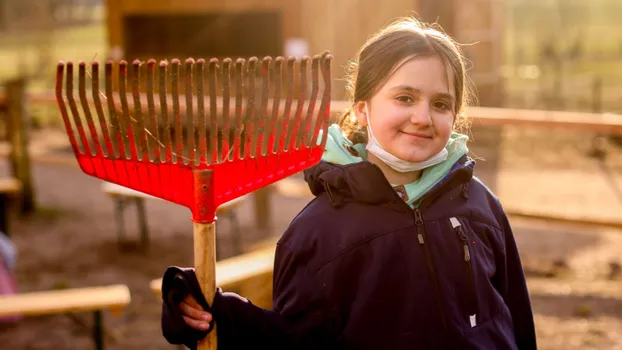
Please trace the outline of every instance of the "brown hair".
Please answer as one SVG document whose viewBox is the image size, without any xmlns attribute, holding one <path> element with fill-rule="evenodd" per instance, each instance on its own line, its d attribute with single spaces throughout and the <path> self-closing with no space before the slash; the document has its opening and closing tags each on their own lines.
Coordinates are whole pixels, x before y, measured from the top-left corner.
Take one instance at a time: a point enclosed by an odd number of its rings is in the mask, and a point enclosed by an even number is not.
<svg viewBox="0 0 622 350">
<path fill-rule="evenodd" d="M 468 103 L 470 93 L 466 75 L 465 60 L 458 44 L 449 36 L 435 27 L 426 25 L 414 18 L 408 17 L 398 19 L 375 34 L 362 46 L 354 60 L 350 61 L 347 68 L 347 89 L 349 97 L 353 104 L 362 101 L 368 101 L 382 86 L 397 69 L 399 63 L 412 56 L 438 56 L 445 63 L 448 72 L 451 70 L 454 81 L 456 103 L 454 107 L 454 130 L 468 127 L 465 116 L 461 114 Z M 366 131 L 353 116 L 354 111 L 350 108 L 340 117 L 338 122 L 346 137 L 354 143 L 364 143 L 368 141 Z"/>
</svg>

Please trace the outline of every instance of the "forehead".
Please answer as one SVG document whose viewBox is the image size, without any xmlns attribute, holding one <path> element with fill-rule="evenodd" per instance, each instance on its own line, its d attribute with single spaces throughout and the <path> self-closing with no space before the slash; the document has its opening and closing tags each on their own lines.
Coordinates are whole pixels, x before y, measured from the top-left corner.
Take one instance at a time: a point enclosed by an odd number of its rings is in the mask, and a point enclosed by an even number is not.
<svg viewBox="0 0 622 350">
<path fill-rule="evenodd" d="M 396 67 L 381 90 L 390 89 L 395 86 L 404 85 L 409 86 L 425 93 L 434 94 L 442 93 L 449 94 L 455 98 L 453 73 L 440 57 L 435 55 L 433 56 L 411 57 L 407 58 L 396 65 Z"/>
</svg>

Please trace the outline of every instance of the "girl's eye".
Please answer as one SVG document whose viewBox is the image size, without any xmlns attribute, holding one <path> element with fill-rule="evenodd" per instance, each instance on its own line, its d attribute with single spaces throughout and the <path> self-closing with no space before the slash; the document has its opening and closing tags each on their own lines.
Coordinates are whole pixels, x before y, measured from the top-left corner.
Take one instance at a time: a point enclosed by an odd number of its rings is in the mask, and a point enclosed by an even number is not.
<svg viewBox="0 0 622 350">
<path fill-rule="evenodd" d="M 400 96 L 399 95 L 396 99 L 401 102 L 408 103 L 412 103 L 413 101 L 413 100 L 410 96 L 404 95 Z"/>
<path fill-rule="evenodd" d="M 448 110 L 450 109 L 450 105 L 447 103 L 442 101 L 438 101 L 434 103 L 434 107 L 439 109 Z"/>
</svg>

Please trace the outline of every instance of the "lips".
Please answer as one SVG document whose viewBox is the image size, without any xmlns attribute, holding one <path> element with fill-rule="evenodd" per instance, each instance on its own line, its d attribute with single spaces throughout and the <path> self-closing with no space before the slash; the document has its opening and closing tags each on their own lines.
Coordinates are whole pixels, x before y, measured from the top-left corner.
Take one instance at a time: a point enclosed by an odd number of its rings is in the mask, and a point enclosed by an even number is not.
<svg viewBox="0 0 622 350">
<path fill-rule="evenodd" d="M 432 139 L 433 137 L 434 136 L 428 133 L 418 132 L 409 132 L 403 131 L 401 132 L 409 136 L 414 137 L 428 139 Z"/>
</svg>

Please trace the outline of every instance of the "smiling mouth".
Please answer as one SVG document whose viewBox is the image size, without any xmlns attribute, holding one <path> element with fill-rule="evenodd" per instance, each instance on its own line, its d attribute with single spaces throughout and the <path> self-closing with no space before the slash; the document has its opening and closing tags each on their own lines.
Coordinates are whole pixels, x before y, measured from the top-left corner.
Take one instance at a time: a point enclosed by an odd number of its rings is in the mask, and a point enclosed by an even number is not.
<svg viewBox="0 0 622 350">
<path fill-rule="evenodd" d="M 402 133 L 409 136 L 424 139 L 432 139 L 433 137 L 432 135 L 421 133 L 413 133 L 405 132 L 401 131 L 401 133 Z"/>
</svg>

